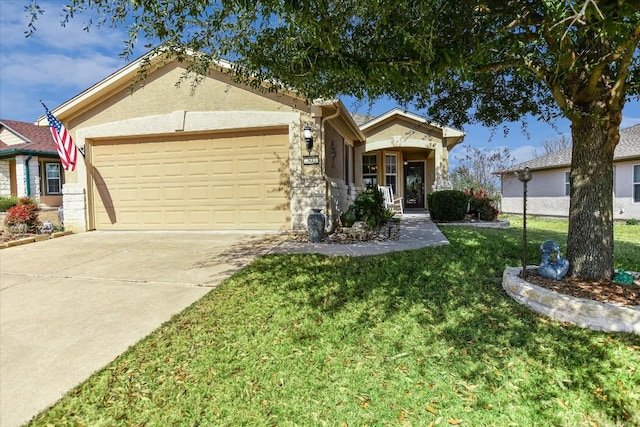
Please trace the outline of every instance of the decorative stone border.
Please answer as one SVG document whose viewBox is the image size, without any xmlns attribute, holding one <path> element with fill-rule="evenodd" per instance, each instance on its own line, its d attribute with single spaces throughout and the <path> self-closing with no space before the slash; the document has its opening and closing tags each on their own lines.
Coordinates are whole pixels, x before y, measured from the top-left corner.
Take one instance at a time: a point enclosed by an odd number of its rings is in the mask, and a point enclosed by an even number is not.
<svg viewBox="0 0 640 427">
<path fill-rule="evenodd" d="M 25 244 L 56 238 L 72 234 L 71 230 L 64 232 L 57 232 L 50 234 L 35 234 L 31 236 L 24 238 L 10 241 L 0 244 L 0 249 L 4 249 L 10 247 L 19 246 Z"/>
<path fill-rule="evenodd" d="M 609 332 L 626 332 L 640 335 L 640 306 L 622 306 L 584 299 L 558 293 L 552 291 L 525 281 L 519 277 L 522 267 L 508 267 L 504 270 L 502 285 L 506 292 L 518 302 L 543 315 L 594 330 Z"/>
</svg>

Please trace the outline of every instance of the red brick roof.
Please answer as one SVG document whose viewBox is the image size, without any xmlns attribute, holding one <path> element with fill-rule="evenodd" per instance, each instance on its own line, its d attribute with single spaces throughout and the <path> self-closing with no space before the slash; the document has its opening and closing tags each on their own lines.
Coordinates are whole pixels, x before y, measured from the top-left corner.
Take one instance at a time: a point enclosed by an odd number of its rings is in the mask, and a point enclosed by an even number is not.
<svg viewBox="0 0 640 427">
<path fill-rule="evenodd" d="M 5 142 L 0 140 L 0 155 L 13 153 L 18 154 L 21 152 L 39 152 L 43 154 L 58 155 L 55 143 L 52 137 L 49 127 L 39 126 L 26 122 L 0 119 L 0 128 L 6 128 L 26 142 L 19 144 L 14 144 L 10 145 Z"/>
</svg>

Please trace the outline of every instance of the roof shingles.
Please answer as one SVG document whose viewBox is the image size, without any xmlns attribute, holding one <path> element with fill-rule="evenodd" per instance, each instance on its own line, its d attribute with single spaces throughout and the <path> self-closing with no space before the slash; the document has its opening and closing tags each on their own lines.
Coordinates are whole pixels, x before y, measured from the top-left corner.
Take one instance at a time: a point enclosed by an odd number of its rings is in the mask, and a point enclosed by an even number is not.
<svg viewBox="0 0 640 427">
<path fill-rule="evenodd" d="M 27 140 L 22 144 L 12 144 L 10 145 L 5 142 L 0 140 L 0 155 L 4 152 L 18 153 L 22 151 L 35 152 L 39 152 L 44 154 L 57 155 L 57 149 L 48 126 L 47 127 L 34 125 L 32 123 L 0 119 L 0 126 L 6 128 L 15 134 Z"/>
<path fill-rule="evenodd" d="M 515 165 L 508 170 L 500 172 L 505 173 L 523 169 L 523 168 L 528 167 L 533 170 L 540 169 L 548 169 L 571 166 L 571 147 L 565 149 L 526 161 Z M 640 158 L 640 125 L 636 125 L 620 131 L 620 140 L 614 152 L 614 160 L 623 160 L 629 158 Z"/>
</svg>

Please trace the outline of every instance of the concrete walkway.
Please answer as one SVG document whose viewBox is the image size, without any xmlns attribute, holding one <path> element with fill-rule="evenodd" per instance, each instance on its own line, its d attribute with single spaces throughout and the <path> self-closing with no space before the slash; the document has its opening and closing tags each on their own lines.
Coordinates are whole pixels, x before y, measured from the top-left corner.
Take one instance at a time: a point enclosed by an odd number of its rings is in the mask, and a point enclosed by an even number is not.
<svg viewBox="0 0 640 427">
<path fill-rule="evenodd" d="M 356 256 L 375 255 L 397 251 L 412 250 L 430 246 L 449 244 L 448 240 L 426 214 L 410 213 L 401 216 L 401 222 L 399 239 L 380 242 L 342 243 L 306 243 L 289 240 L 284 241 L 270 251 L 270 253 L 317 253 L 327 255 L 335 255 Z"/>
<path fill-rule="evenodd" d="M 199 299 L 213 287 L 252 260 L 267 253 L 316 253 L 353 256 L 372 255 L 444 244 L 449 242 L 426 215 L 403 215 L 398 241 L 346 244 L 307 244 L 284 240 L 282 236 L 259 234 L 229 233 L 115 232 L 89 232 L 0 250 L 0 426 L 11 427 L 21 425 L 57 401 L 66 393 L 178 313 Z"/>
</svg>

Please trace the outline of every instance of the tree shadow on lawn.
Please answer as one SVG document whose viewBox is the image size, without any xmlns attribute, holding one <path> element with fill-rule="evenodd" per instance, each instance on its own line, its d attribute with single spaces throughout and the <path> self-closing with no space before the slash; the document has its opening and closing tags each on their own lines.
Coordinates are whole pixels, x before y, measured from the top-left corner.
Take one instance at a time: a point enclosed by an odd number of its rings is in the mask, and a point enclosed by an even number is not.
<svg viewBox="0 0 640 427">
<path fill-rule="evenodd" d="M 603 334 L 549 320 L 534 313 L 510 298 L 500 286 L 504 267 L 521 265 L 521 235 L 519 230 L 477 230 L 451 227 L 446 230 L 451 245 L 370 257 L 327 257 L 319 255 L 288 255 L 286 268 L 273 271 L 268 266 L 276 260 L 281 265 L 281 256 L 267 256 L 252 266 L 269 276 L 269 282 L 280 284 L 272 290 L 310 316 L 342 317 L 349 311 L 349 318 L 342 320 L 344 329 L 361 335 L 398 316 L 409 316 L 424 334 L 424 343 L 418 344 L 429 358 L 430 340 L 445 342 L 453 350 L 445 356 L 432 355 L 444 368 L 454 366 L 469 383 L 479 382 L 490 388 L 514 387 L 515 404 L 526 401 L 542 414 L 569 392 L 584 394 L 613 419 L 627 421 L 638 408 L 629 407 L 630 399 L 623 396 L 624 385 L 609 380 L 618 371 L 634 372 L 636 382 L 640 380 L 638 368 L 640 358 L 632 361 L 616 360 L 616 350 L 640 345 L 638 337 L 622 334 Z M 562 233 L 532 230 L 529 234 L 528 252 L 532 263 L 537 264 L 539 242 L 551 239 L 565 246 L 566 236 Z M 520 370 L 515 381 L 522 381 L 522 370 L 527 372 L 528 386 L 509 384 L 513 369 Z M 305 341 L 316 339 L 321 332 L 313 330 L 299 336 Z M 412 352 L 399 336 L 396 350 Z M 547 416 L 561 425 L 563 420 L 549 412 Z M 475 402 L 481 406 L 491 402 Z M 634 381 L 629 374 L 625 381 Z"/>
</svg>

